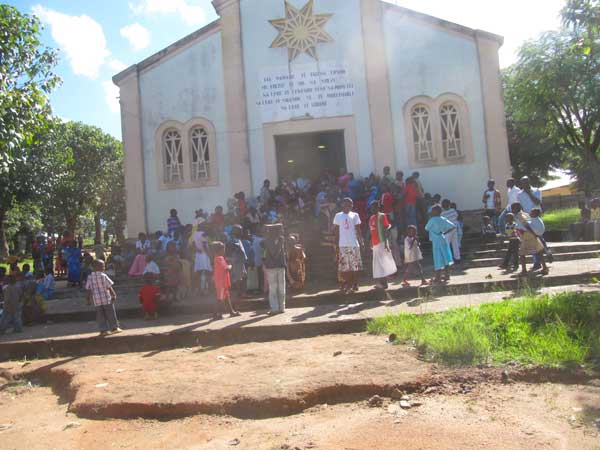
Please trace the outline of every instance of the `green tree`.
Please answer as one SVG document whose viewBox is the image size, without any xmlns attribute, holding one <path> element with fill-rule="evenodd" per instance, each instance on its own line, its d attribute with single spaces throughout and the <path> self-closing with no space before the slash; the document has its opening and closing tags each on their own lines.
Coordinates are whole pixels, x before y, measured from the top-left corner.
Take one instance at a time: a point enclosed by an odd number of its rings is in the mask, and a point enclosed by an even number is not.
<svg viewBox="0 0 600 450">
<path fill-rule="evenodd" d="M 52 72 L 58 60 L 55 52 L 40 43 L 40 24 L 37 17 L 21 13 L 16 8 L 3 4 L 0 7 L 0 256 L 7 254 L 8 248 L 4 226 L 8 213 L 17 203 L 26 201 L 36 195 L 39 185 L 35 181 L 35 175 L 39 173 L 41 162 L 45 159 L 39 150 L 47 133 L 50 120 L 50 112 L 48 95 L 61 80 Z"/>
<path fill-rule="evenodd" d="M 554 133 L 544 114 L 537 112 L 531 116 L 529 111 L 523 111 L 520 94 L 515 92 L 518 85 L 515 81 L 512 68 L 503 70 L 503 80 L 506 116 L 506 122 L 510 154 L 514 178 L 530 177 L 532 184 L 536 186 L 540 186 L 551 177 L 550 172 L 561 167 L 562 163 L 561 152 L 563 147 L 554 140 Z"/>
<path fill-rule="evenodd" d="M 50 191 L 50 197 L 45 206 L 45 215 L 49 217 L 63 216 L 67 229 L 75 235 L 80 217 L 90 213 L 100 217 L 103 203 L 102 199 L 106 197 L 106 192 L 111 190 L 111 183 L 114 179 L 116 170 L 121 174 L 119 165 L 122 161 L 123 155 L 121 143 L 117 140 L 96 127 L 77 122 L 61 123 L 56 133 L 54 144 L 57 148 L 56 155 L 58 176 Z"/>
<path fill-rule="evenodd" d="M 108 230 L 120 240 L 124 241 L 124 230 L 126 219 L 125 186 L 124 180 L 123 153 L 121 148 L 118 160 L 114 161 L 113 169 L 107 175 L 107 187 L 101 197 L 100 207 L 97 216 L 101 217 L 106 223 Z M 96 226 L 96 239 L 100 238 L 98 229 Z"/>
<path fill-rule="evenodd" d="M 600 186 L 600 34 L 598 30 L 598 1 L 584 0 L 570 0 L 563 11 L 564 26 L 561 30 L 544 33 L 539 39 L 524 44 L 520 50 L 518 62 L 506 72 L 506 100 L 509 126 L 513 126 L 519 137 L 533 138 L 536 143 L 530 147 L 531 152 L 529 164 L 538 167 L 564 167 L 576 175 L 579 185 L 588 195 Z M 520 149 L 513 144 L 512 153 L 518 155 L 516 160 L 517 166 L 527 159 L 528 148 Z M 540 148 L 547 151 L 536 152 Z"/>
</svg>

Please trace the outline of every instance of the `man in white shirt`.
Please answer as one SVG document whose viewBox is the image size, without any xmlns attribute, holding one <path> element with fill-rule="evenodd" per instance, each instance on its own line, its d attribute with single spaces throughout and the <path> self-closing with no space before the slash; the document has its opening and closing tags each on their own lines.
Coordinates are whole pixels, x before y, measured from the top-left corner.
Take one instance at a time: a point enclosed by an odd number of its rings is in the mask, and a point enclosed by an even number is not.
<svg viewBox="0 0 600 450">
<path fill-rule="evenodd" d="M 342 211 L 337 213 L 333 221 L 337 245 L 338 269 L 342 283 L 341 289 L 343 293 L 358 292 L 358 276 L 363 269 L 360 248 L 362 244 L 362 236 L 360 228 L 361 220 L 358 214 L 352 211 L 353 205 L 353 201 L 349 198 L 345 198 L 342 203 Z"/>
<path fill-rule="evenodd" d="M 518 197 L 521 192 L 514 179 L 511 178 L 506 181 L 507 191 L 507 206 L 502 212 L 499 217 L 498 222 L 499 232 L 504 235 L 506 221 L 505 216 L 511 212 L 511 208 L 514 203 L 518 203 L 519 201 Z"/>
<path fill-rule="evenodd" d="M 498 225 L 498 219 L 501 209 L 501 196 L 499 191 L 495 187 L 495 180 L 488 180 L 487 190 L 483 194 L 482 202 L 484 203 L 485 215 L 490 217 L 495 230 L 500 232 Z"/>
<path fill-rule="evenodd" d="M 541 212 L 542 195 L 540 190 L 531 187 L 529 178 L 524 176 L 521 180 L 521 190 L 518 195 L 518 200 L 521 205 L 524 212 L 530 214 L 533 209 L 538 208 Z"/>
</svg>

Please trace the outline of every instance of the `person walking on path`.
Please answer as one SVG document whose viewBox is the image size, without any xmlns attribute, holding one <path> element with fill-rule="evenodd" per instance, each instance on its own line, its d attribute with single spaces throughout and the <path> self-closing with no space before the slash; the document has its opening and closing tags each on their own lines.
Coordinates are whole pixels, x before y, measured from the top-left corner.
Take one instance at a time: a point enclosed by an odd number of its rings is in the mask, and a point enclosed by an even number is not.
<svg viewBox="0 0 600 450">
<path fill-rule="evenodd" d="M 268 283 L 269 295 L 270 315 L 285 313 L 286 282 L 286 267 L 287 263 L 286 248 L 282 224 L 272 224 L 270 225 L 265 225 L 266 234 L 264 242 L 264 260 L 263 264 L 266 274 Z"/>
<path fill-rule="evenodd" d="M 376 289 L 387 289 L 388 285 L 387 278 L 397 272 L 397 267 L 390 249 L 389 240 L 391 225 L 386 214 L 380 212 L 380 205 L 378 201 L 374 201 L 371 206 L 372 217 L 369 220 L 369 227 L 371 235 L 371 242 L 373 253 L 373 277 L 376 282 Z"/>
<path fill-rule="evenodd" d="M 96 318 L 101 337 L 122 332 L 117 318 L 114 304 L 116 300 L 116 294 L 113 288 L 113 281 L 104 273 L 105 267 L 104 261 L 100 260 L 94 260 L 93 265 L 94 271 L 88 276 L 85 287 L 87 292 L 86 299 L 88 305 L 94 304 L 96 311 Z"/>
<path fill-rule="evenodd" d="M 485 215 L 491 218 L 492 223 L 496 232 L 500 231 L 498 230 L 498 221 L 499 213 L 501 210 L 501 196 L 500 191 L 495 188 L 495 180 L 489 180 L 487 185 L 487 189 L 484 193 L 482 199 L 483 204 L 484 203 Z"/>
<path fill-rule="evenodd" d="M 362 246 L 362 237 L 360 228 L 361 222 L 359 215 L 352 211 L 353 205 L 353 201 L 349 198 L 345 198 L 342 202 L 342 211 L 336 214 L 333 221 L 335 233 L 336 250 L 338 262 L 338 270 L 342 285 L 341 289 L 343 293 L 358 292 L 358 278 L 363 269 L 360 247 Z"/>
</svg>

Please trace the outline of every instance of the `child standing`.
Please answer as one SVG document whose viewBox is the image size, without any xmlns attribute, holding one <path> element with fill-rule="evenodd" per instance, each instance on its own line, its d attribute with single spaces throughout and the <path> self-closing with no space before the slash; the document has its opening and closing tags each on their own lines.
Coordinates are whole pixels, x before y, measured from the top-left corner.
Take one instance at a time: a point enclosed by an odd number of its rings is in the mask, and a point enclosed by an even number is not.
<svg viewBox="0 0 600 450">
<path fill-rule="evenodd" d="M 86 299 L 89 306 L 93 302 L 96 312 L 96 317 L 101 337 L 122 332 L 116 314 L 114 304 L 116 300 L 116 294 L 113 288 L 113 281 L 104 273 L 105 267 L 104 261 L 100 260 L 95 260 L 93 264 L 94 271 L 88 276 L 85 287 L 87 291 Z"/>
<path fill-rule="evenodd" d="M 517 202 L 513 204 L 511 208 L 518 228 L 521 242 L 519 252 L 520 259 L 522 267 L 521 276 L 527 276 L 526 259 L 527 255 L 540 254 L 544 248 L 537 235 L 533 230 L 531 226 L 531 219 L 530 215 L 524 212 L 520 203 Z M 545 271 L 548 271 L 542 254 L 541 262 Z"/>
<path fill-rule="evenodd" d="M 543 237 L 545 230 L 545 225 L 541 217 L 541 210 L 536 207 L 531 210 L 529 226 L 543 247 L 542 251 L 534 255 L 534 266 L 533 271 L 537 270 L 542 266 L 542 274 L 546 276 L 549 272 L 546 262 L 545 253 L 550 251 L 548 250 Z M 551 252 L 548 257 L 551 263 Z"/>
<path fill-rule="evenodd" d="M 442 202 L 442 208 L 443 208 L 441 216 L 445 218 L 452 223 L 455 227 L 455 229 L 450 231 L 446 234 L 446 238 L 450 245 L 455 263 L 460 263 L 461 258 L 460 243 L 458 233 L 459 226 L 458 223 L 458 219 L 459 215 L 456 209 L 452 208 L 450 200 L 444 199 Z"/>
<path fill-rule="evenodd" d="M 6 276 L 4 282 L 6 285 L 3 290 L 4 309 L 2 317 L 0 321 L 0 335 L 3 335 L 8 327 L 12 325 L 13 333 L 22 333 L 22 303 L 23 291 L 22 284 L 17 282 L 15 275 L 11 274 Z"/>
<path fill-rule="evenodd" d="M 234 310 L 231 301 L 230 293 L 231 283 L 230 271 L 232 268 L 225 259 L 225 246 L 222 242 L 216 241 L 211 244 L 211 249 L 214 256 L 213 265 L 213 275 L 216 292 L 216 301 L 214 307 L 213 319 L 217 320 L 222 319 L 221 305 L 224 304 L 227 306 L 230 317 L 235 317 L 240 315 L 240 313 Z"/>
<path fill-rule="evenodd" d="M 264 255 L 265 255 L 263 264 L 267 277 L 269 289 L 269 293 L 270 315 L 280 314 L 285 311 L 286 281 L 285 273 L 286 271 L 286 251 L 282 224 L 273 224 L 271 225 L 266 225 L 266 237 L 264 243 L 265 250 Z"/>
<path fill-rule="evenodd" d="M 163 261 L 164 284 L 165 288 L 165 298 L 168 303 L 173 303 L 177 301 L 179 288 L 183 281 L 183 271 L 180 259 L 177 252 L 177 247 L 175 241 L 171 241 L 167 244 L 166 255 Z"/>
<path fill-rule="evenodd" d="M 415 267 L 421 279 L 421 285 L 423 286 L 429 284 L 425 278 L 422 267 L 421 262 L 424 259 L 421 251 L 417 234 L 417 227 L 413 225 L 409 225 L 407 229 L 407 235 L 404 241 L 404 258 L 405 268 L 403 278 L 403 287 L 409 287 L 408 277 Z"/>
<path fill-rule="evenodd" d="M 505 216 L 505 235 L 509 242 L 508 249 L 502 264 L 501 264 L 499 268 L 513 271 L 519 268 L 519 251 L 520 241 L 517 229 L 517 225 L 515 222 L 513 213 L 507 213 Z"/>
<path fill-rule="evenodd" d="M 482 224 L 481 231 L 483 240 L 487 242 L 487 241 L 494 240 L 496 237 L 496 231 L 489 216 L 484 216 L 482 220 Z"/>
<path fill-rule="evenodd" d="M 452 222 L 441 216 L 442 208 L 438 205 L 434 205 L 431 211 L 431 217 L 426 225 L 425 230 L 429 232 L 429 238 L 432 243 L 432 247 L 434 262 L 435 278 L 431 281 L 437 283 L 442 281 L 441 273 L 444 271 L 444 276 L 443 281 L 450 281 L 450 266 L 453 265 L 452 253 L 448 242 L 445 235 L 456 228 Z"/>
<path fill-rule="evenodd" d="M 144 284 L 139 292 L 139 298 L 144 314 L 144 319 L 147 320 L 154 319 L 154 320 L 158 319 L 158 303 L 160 299 L 160 287 L 155 284 L 155 278 L 152 273 L 146 273 L 144 276 Z"/>
<path fill-rule="evenodd" d="M 306 256 L 303 248 L 300 243 L 297 235 L 290 235 L 288 239 L 289 246 L 287 278 L 291 288 L 298 291 L 304 289 L 306 277 L 306 262 L 305 264 Z"/>
</svg>

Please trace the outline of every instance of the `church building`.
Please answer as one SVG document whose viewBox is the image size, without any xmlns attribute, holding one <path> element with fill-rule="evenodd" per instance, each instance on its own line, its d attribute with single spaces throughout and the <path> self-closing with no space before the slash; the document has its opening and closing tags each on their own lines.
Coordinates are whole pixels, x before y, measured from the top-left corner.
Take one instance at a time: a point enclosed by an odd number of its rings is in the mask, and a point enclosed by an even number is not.
<svg viewBox="0 0 600 450">
<path fill-rule="evenodd" d="M 266 178 L 274 185 L 283 177 L 317 177 L 325 168 L 337 172 L 342 167 L 360 177 L 382 173 L 384 166 L 408 175 L 417 170 L 427 191 L 453 199 L 461 210 L 479 209 L 487 180 L 494 177 L 500 185 L 511 175 L 498 56 L 503 37 L 448 22 L 378 0 L 213 0 L 219 19 L 113 77 L 114 83 L 119 86 L 125 163 L 128 234 L 135 237 L 138 232 L 164 229 L 169 209 L 177 208 L 183 223 L 192 223 L 195 209 L 211 210 L 242 190 L 248 196 L 257 195 Z"/>
</svg>

